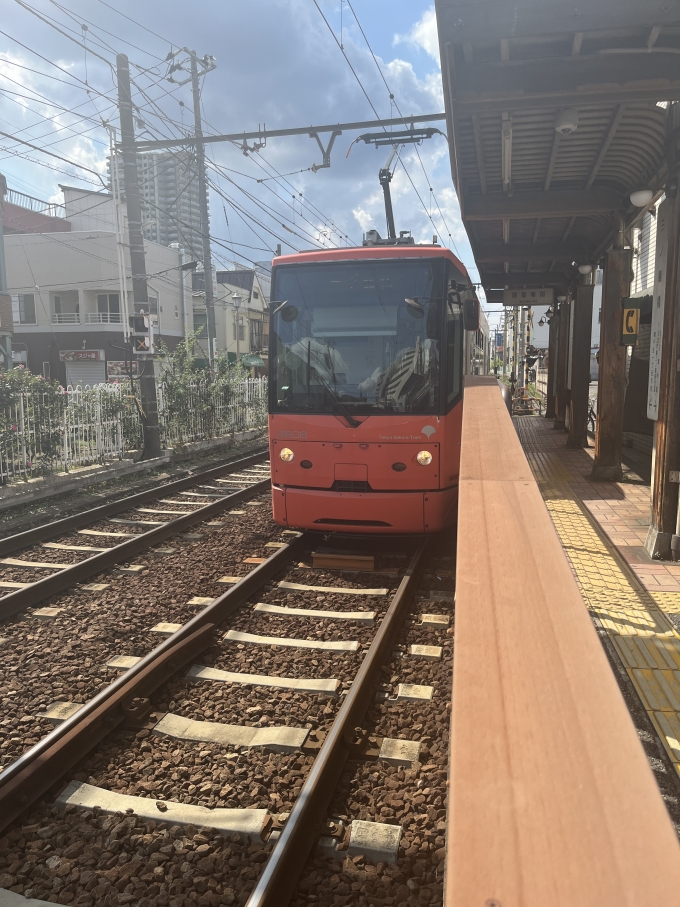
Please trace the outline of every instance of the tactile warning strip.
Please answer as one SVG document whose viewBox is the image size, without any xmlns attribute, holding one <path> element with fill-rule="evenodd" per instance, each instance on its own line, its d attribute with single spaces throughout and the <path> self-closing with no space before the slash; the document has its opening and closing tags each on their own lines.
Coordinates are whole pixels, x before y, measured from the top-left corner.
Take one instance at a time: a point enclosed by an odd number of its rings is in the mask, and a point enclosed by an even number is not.
<svg viewBox="0 0 680 907">
<path fill-rule="evenodd" d="M 680 612 L 680 596 L 676 593 L 649 593 L 621 558 L 570 486 L 578 477 L 572 474 L 556 452 L 544 449 L 537 417 L 527 416 L 514 419 L 520 440 L 577 580 L 587 606 L 596 624 L 607 632 L 676 770 L 680 776 L 680 635 L 657 605 L 672 613 Z"/>
</svg>

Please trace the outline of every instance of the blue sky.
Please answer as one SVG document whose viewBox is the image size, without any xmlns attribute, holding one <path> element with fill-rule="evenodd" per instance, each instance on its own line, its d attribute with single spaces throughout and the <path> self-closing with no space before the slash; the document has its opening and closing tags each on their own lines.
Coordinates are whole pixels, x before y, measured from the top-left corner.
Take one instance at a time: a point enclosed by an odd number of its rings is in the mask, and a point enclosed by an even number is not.
<svg viewBox="0 0 680 907">
<path fill-rule="evenodd" d="M 168 69 L 162 63 L 170 48 L 186 45 L 216 58 L 218 67 L 204 79 L 202 98 L 207 133 L 256 129 L 261 122 L 271 128 L 373 118 L 373 112 L 312 0 L 197 0 L 193 3 L 163 0 L 22 0 L 75 40 L 61 34 L 12 0 L 0 0 L 0 90 L 0 130 L 48 149 L 105 176 L 108 136 L 100 123 L 101 116 L 116 121 L 113 63 L 116 51 L 129 53 L 134 80 L 156 107 L 134 89 L 149 138 L 178 134 L 192 119 L 190 86 L 178 89 L 163 79 Z M 216 248 L 222 263 L 266 259 L 279 241 L 268 228 L 296 247 L 350 240 L 360 244 L 362 232 L 372 226 L 385 233 L 383 201 L 376 174 L 387 154 L 361 144 L 345 155 L 354 133 L 337 138 L 330 168 L 314 174 L 308 168 L 321 157 L 315 142 L 307 137 L 273 140 L 257 155 L 244 156 L 236 146 L 214 145 L 210 150 L 212 181 L 248 214 L 239 214 L 213 191 L 211 198 L 211 233 L 232 249 Z M 425 0 L 394 4 L 384 0 L 350 0 L 403 114 L 443 110 L 433 4 Z M 417 241 L 430 239 L 434 231 L 448 243 L 448 232 L 475 280 L 472 260 L 452 185 L 446 140 L 437 136 L 419 148 L 424 170 L 412 147 L 401 155 L 411 180 L 399 165 L 392 183 L 397 229 L 411 229 Z M 12 187 L 46 199 L 60 200 L 59 183 L 90 185 L 97 177 L 0 137 L 0 169 Z M 343 43 L 365 89 L 381 116 L 390 116 L 389 95 L 346 1 L 342 0 Z M 337 38 L 340 34 L 340 0 L 317 0 Z M 272 166 L 287 179 L 256 182 Z M 84 54 L 81 24 L 87 24 L 86 42 L 103 60 Z M 281 218 L 264 212 L 244 192 L 281 213 Z M 302 233 L 302 240 L 281 227 L 282 222 Z M 419 202 L 410 179 L 424 202 Z"/>
</svg>

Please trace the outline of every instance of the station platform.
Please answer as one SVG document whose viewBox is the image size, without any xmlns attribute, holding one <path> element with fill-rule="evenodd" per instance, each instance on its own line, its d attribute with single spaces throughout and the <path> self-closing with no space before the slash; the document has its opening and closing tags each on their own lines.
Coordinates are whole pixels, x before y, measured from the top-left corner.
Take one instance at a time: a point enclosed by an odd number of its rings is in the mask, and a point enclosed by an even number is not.
<svg viewBox="0 0 680 907">
<path fill-rule="evenodd" d="M 565 433 L 552 429 L 552 422 L 536 416 L 519 416 L 512 420 L 589 612 L 611 657 L 614 649 L 615 674 L 624 671 L 650 722 L 674 771 L 680 780 L 680 564 L 652 560 L 643 548 L 649 521 L 649 487 L 632 469 L 624 470 L 624 482 L 589 481 L 595 449 L 569 450 L 565 447 Z M 659 784 L 670 812 L 678 825 L 677 785 Z M 644 745 L 644 721 L 636 720 L 637 703 L 632 701 L 624 679 L 621 686 Z M 644 746 L 659 782 L 663 781 L 654 760 L 655 746 Z"/>
</svg>

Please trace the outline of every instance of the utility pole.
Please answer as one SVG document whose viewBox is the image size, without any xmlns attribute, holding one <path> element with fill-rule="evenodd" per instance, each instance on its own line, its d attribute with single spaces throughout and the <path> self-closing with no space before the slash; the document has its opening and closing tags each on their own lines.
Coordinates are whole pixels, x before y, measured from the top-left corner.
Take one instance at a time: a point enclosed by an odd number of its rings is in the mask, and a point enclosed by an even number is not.
<svg viewBox="0 0 680 907">
<path fill-rule="evenodd" d="M 121 54 L 116 57 L 122 153 L 123 158 L 124 186 L 127 206 L 130 259 L 134 304 L 148 313 L 150 318 L 142 225 L 141 199 L 139 189 L 130 80 L 129 62 L 127 55 Z M 154 366 L 154 362 L 151 353 L 138 359 L 141 368 L 139 382 L 143 419 L 143 460 L 160 456 L 161 451 Z M 123 312 L 127 311 L 127 305 L 121 305 Z"/>
<path fill-rule="evenodd" d="M 210 229 L 207 192 L 205 159 L 200 102 L 199 77 L 215 68 L 214 58 L 205 56 L 201 62 L 203 68 L 199 74 L 197 56 L 195 51 L 185 49 L 191 60 L 191 75 L 196 143 L 195 150 L 198 179 L 200 217 L 201 225 L 205 300 L 207 320 L 208 358 L 212 369 L 216 355 L 216 331 L 210 238 Z"/>
</svg>

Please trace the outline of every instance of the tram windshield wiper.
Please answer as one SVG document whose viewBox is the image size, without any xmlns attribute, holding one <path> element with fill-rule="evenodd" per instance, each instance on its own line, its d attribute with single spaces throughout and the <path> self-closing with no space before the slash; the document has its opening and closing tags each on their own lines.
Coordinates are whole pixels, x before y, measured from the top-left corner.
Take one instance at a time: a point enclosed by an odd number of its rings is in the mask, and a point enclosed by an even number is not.
<svg viewBox="0 0 680 907">
<path fill-rule="evenodd" d="M 362 423 L 354 418 L 344 404 L 335 390 L 330 387 L 316 368 L 308 360 L 306 363 L 308 375 L 308 380 L 312 371 L 319 381 L 329 393 L 351 426 L 355 428 L 360 426 Z"/>
</svg>

